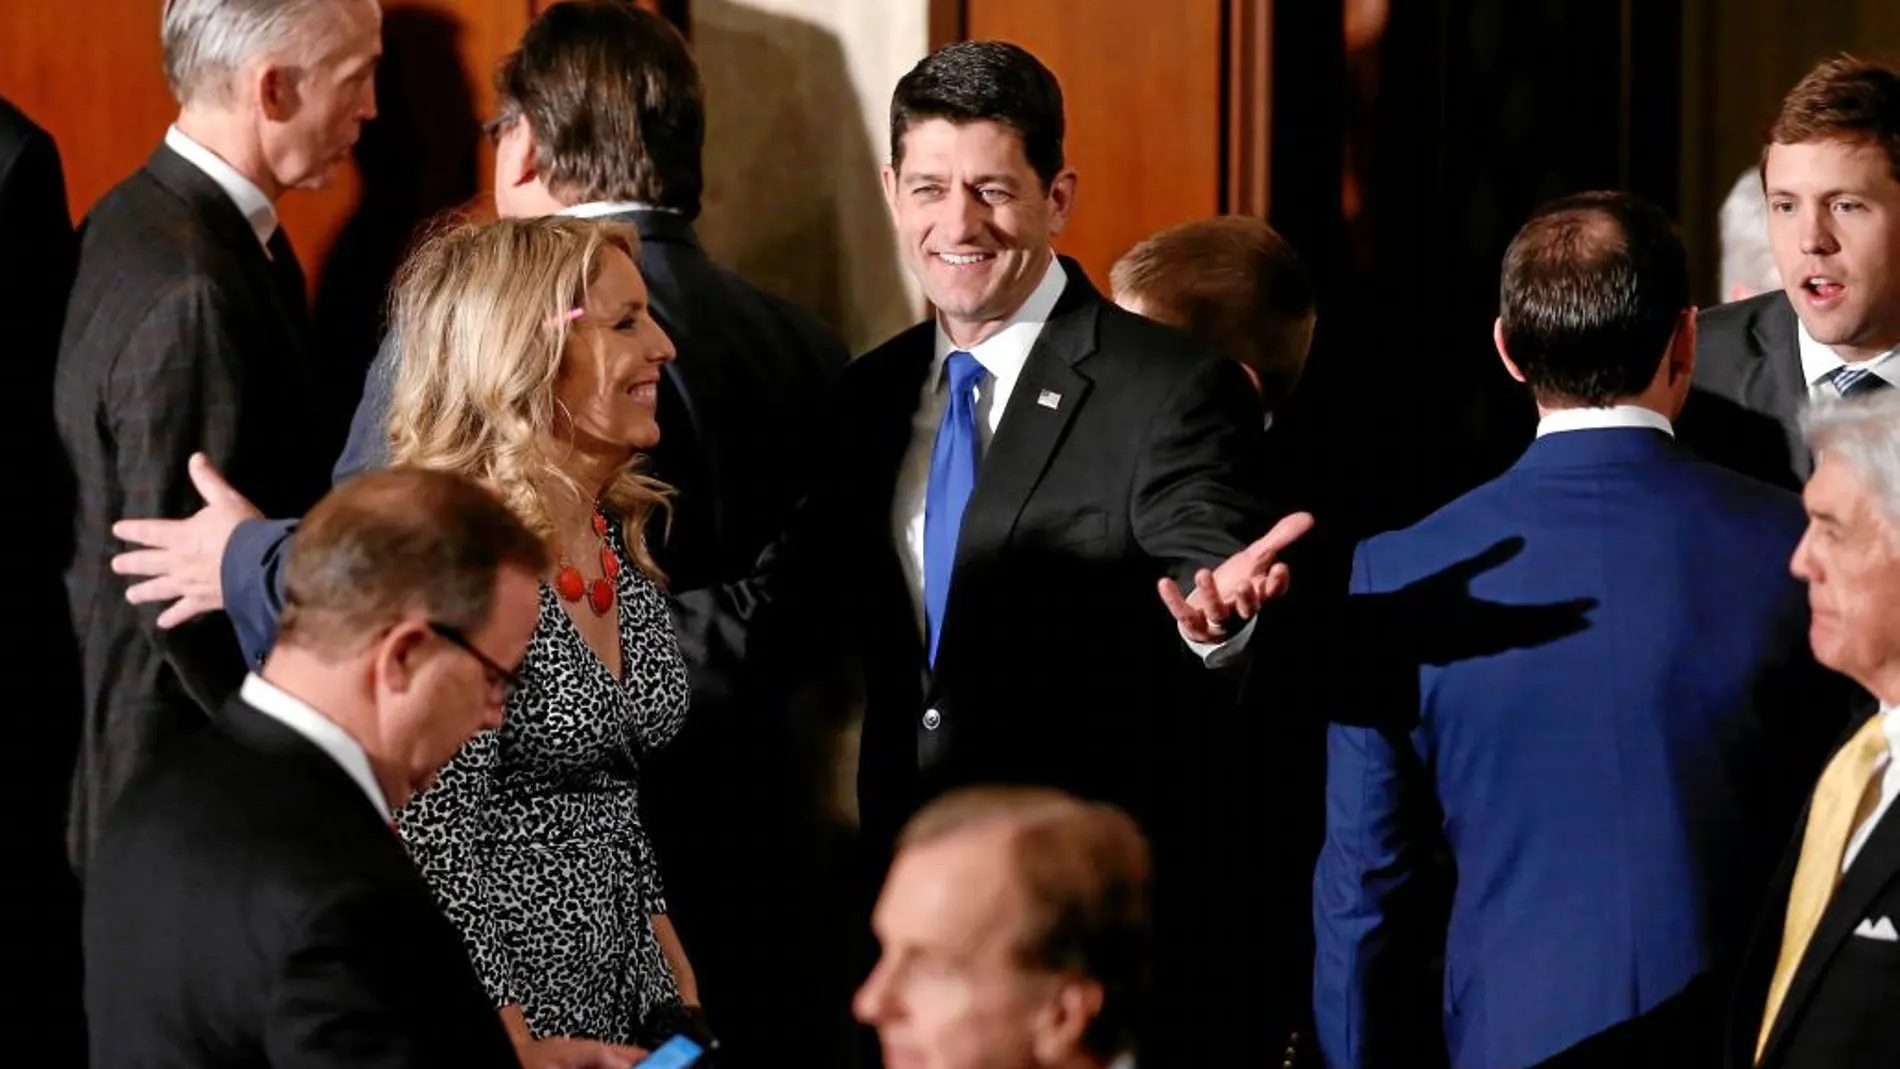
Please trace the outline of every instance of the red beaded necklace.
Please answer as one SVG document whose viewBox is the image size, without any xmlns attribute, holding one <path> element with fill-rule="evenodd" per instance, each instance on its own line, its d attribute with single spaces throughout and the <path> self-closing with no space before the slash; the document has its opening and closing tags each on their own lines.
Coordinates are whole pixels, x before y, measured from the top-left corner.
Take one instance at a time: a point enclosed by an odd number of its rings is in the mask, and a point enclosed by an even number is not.
<svg viewBox="0 0 1900 1069">
<path fill-rule="evenodd" d="M 554 586 L 558 596 L 566 602 L 579 602 L 585 594 L 589 606 L 595 615 L 603 616 L 613 609 L 615 602 L 615 584 L 620 568 L 620 562 L 607 540 L 608 522 L 604 515 L 596 511 L 593 517 L 593 528 L 598 540 L 598 556 L 603 575 L 588 582 L 563 551 L 560 557 Z"/>
</svg>

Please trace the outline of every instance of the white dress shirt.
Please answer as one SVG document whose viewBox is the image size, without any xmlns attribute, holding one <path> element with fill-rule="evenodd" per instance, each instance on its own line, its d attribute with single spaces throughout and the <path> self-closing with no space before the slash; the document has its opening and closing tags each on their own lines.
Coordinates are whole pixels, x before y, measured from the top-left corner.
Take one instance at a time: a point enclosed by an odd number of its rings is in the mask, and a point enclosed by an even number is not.
<svg viewBox="0 0 1900 1069">
<path fill-rule="evenodd" d="M 248 222 L 261 246 L 268 252 L 268 243 L 280 224 L 272 203 L 258 187 L 215 153 L 183 133 L 175 125 L 168 128 L 164 138 L 165 145 L 204 173 L 226 193 Z"/>
<path fill-rule="evenodd" d="M 1540 438 L 1550 434 L 1581 430 L 1620 428 L 1635 428 L 1656 430 L 1674 437 L 1673 425 L 1669 419 L 1652 409 L 1635 405 L 1614 405 L 1598 408 L 1569 408 L 1552 411 L 1541 417 L 1535 435 Z"/>
<path fill-rule="evenodd" d="M 1797 339 L 1802 370 L 1810 401 L 1841 398 L 1840 394 L 1829 378 L 1834 372 L 1847 364 L 1832 348 L 1814 339 L 1797 317 Z M 1873 358 L 1855 365 L 1867 369 L 1891 385 L 1900 386 L 1900 346 L 1896 346 Z"/>
<path fill-rule="evenodd" d="M 320 748 L 346 772 L 362 789 L 375 808 L 380 819 L 387 822 L 391 817 L 386 800 L 376 780 L 364 750 L 347 732 L 308 704 L 253 673 L 247 676 L 240 691 L 241 700 L 274 719 Z"/>
<path fill-rule="evenodd" d="M 1887 752 L 1876 761 L 1875 769 L 1881 776 L 1879 801 L 1869 817 L 1853 832 L 1843 856 L 1842 869 L 1843 874 L 1850 867 L 1865 843 L 1900 793 L 1900 763 L 1894 760 L 1895 754 L 1900 753 L 1900 718 L 1891 715 L 1895 707 L 1884 705 L 1876 715 L 1883 718 L 1882 730 L 1886 738 Z"/>
</svg>

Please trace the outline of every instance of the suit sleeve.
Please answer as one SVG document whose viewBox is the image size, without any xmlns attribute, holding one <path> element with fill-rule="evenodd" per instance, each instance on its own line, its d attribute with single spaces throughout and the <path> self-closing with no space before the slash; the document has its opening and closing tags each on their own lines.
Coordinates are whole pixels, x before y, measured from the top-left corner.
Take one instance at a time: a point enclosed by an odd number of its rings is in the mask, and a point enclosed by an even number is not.
<svg viewBox="0 0 1900 1069">
<path fill-rule="evenodd" d="M 407 1069 L 454 1064 L 460 1069 L 511 1069 L 518 1064 L 498 1015 L 484 1003 L 439 915 L 428 915 L 412 896 L 381 893 L 361 887 L 335 892 L 308 909 L 294 928 L 293 943 L 269 994 L 264 1043 L 269 1064 L 280 1069 Z"/>
<path fill-rule="evenodd" d="M 1262 428 L 1252 388 L 1236 365 L 1226 360 L 1201 361 L 1154 418 L 1136 473 L 1131 514 L 1137 540 L 1145 552 L 1164 563 L 1168 574 L 1188 589 L 1198 568 L 1216 566 L 1266 533 L 1272 522 L 1268 504 L 1255 489 L 1265 483 L 1259 468 Z M 1222 643 L 1200 644 L 1183 636 L 1184 643 L 1211 668 L 1230 663 L 1242 653 L 1256 628 L 1253 621 Z"/>
<path fill-rule="evenodd" d="M 811 484 L 782 524 L 779 535 L 761 551 L 748 574 L 719 584 L 676 593 L 672 598 L 677 636 L 692 673 L 695 710 L 704 699 L 731 701 L 731 685 L 761 665 L 760 645 L 771 644 L 775 659 L 808 655 L 838 634 L 836 615 L 850 599 L 825 586 L 827 580 L 854 574 L 845 561 L 854 479 L 860 479 L 861 449 L 852 436 L 869 404 L 860 381 L 847 368 L 818 423 L 825 431 L 814 456 Z M 790 626 L 791 613 L 797 613 L 797 627 Z"/>
<path fill-rule="evenodd" d="M 188 279 L 160 297 L 131 331 L 108 372 L 102 417 L 108 423 L 121 495 L 120 516 L 183 517 L 203 506 L 186 472 L 191 453 L 202 450 L 219 470 L 229 470 L 234 459 L 241 409 L 242 355 L 232 327 L 240 319 L 204 279 Z M 216 621 L 197 621 L 168 632 L 157 627 L 160 604 L 138 606 L 138 618 L 149 642 L 162 652 L 188 692 L 205 708 L 216 708 L 223 698 L 222 685 L 213 675 L 229 657 L 228 637 Z"/>
<path fill-rule="evenodd" d="M 1392 725 L 1411 722 L 1411 710 L 1363 718 L 1384 727 L 1365 727 L 1334 723 L 1327 730 L 1325 838 L 1314 873 L 1313 900 L 1315 946 L 1314 1015 L 1316 1036 L 1326 1064 L 1334 1069 L 1404 1066 L 1424 1037 L 1404 1035 L 1420 1017 L 1411 1002 L 1419 963 L 1408 959 L 1422 936 L 1411 928 L 1407 913 L 1424 855 L 1424 826 L 1430 819 L 1423 765 L 1407 734 Z M 1371 587 L 1363 548 L 1354 565 L 1352 595 L 1365 595 Z"/>
<path fill-rule="evenodd" d="M 291 540 L 300 522 L 293 519 L 264 519 L 242 522 L 233 532 L 221 559 L 221 579 L 226 612 L 236 632 L 248 664 L 260 664 L 274 642 L 284 599 L 284 572 Z M 333 469 L 333 483 L 340 483 L 354 475 L 387 465 L 387 420 L 392 398 L 396 356 L 393 335 L 386 335 L 366 376 L 363 394 L 353 418 L 346 444 Z"/>
<path fill-rule="evenodd" d="M 484 823 L 496 813 L 492 799 L 498 744 L 497 732 L 487 730 L 473 737 L 443 769 L 434 785 L 398 813 L 398 824 L 413 859 L 451 922 L 461 932 L 468 955 L 495 1007 L 521 1002 L 514 961 L 503 939 L 496 914 L 501 876 L 496 869 Z"/>
</svg>

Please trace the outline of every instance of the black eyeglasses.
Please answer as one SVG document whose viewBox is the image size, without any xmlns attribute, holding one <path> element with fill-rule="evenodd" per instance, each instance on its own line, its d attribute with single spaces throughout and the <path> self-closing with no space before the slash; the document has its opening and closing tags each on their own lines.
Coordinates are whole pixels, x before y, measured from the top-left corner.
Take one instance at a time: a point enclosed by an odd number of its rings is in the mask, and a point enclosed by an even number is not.
<svg viewBox="0 0 1900 1069">
<path fill-rule="evenodd" d="M 480 128 L 482 134 L 492 142 L 497 142 L 503 131 L 520 117 L 514 113 L 505 112 L 483 123 Z"/>
<path fill-rule="evenodd" d="M 451 625 L 431 620 L 428 625 L 432 631 L 445 640 L 467 652 L 483 666 L 489 685 L 500 688 L 503 704 L 509 702 L 522 687 L 524 683 L 518 673 L 505 668 L 474 646 L 467 636 L 459 629 Z"/>
</svg>

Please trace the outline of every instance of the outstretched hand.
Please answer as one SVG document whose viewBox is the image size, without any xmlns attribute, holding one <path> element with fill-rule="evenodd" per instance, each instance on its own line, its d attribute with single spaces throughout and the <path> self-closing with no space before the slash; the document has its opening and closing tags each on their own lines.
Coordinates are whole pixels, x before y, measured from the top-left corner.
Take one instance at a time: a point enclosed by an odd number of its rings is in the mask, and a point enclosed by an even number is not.
<svg viewBox="0 0 1900 1069">
<path fill-rule="evenodd" d="M 1218 643 L 1228 638 L 1226 623 L 1232 619 L 1250 620 L 1265 603 L 1284 594 L 1292 579 L 1287 565 L 1277 559 L 1282 551 L 1313 528 L 1314 518 L 1309 512 L 1295 512 L 1283 518 L 1262 537 L 1212 570 L 1204 567 L 1195 573 L 1193 591 L 1184 594 L 1171 579 L 1164 577 L 1158 581 L 1159 595 L 1177 622 L 1184 636 L 1195 642 Z"/>
<path fill-rule="evenodd" d="M 221 576 L 222 556 L 234 530 L 242 521 L 262 517 L 258 509 L 225 481 L 203 453 L 194 453 L 188 461 L 188 475 L 206 505 L 187 519 L 121 519 L 112 526 L 114 537 L 139 547 L 113 556 L 110 567 L 117 574 L 143 578 L 128 588 L 126 596 L 130 603 L 170 602 L 157 618 L 158 627 L 171 628 L 224 606 Z"/>
</svg>

